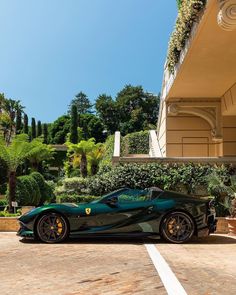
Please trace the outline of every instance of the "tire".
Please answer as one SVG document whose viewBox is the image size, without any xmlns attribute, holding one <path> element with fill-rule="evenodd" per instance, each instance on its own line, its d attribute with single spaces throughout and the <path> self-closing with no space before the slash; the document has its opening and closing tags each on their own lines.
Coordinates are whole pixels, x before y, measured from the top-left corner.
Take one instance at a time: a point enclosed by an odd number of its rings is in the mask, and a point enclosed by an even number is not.
<svg viewBox="0 0 236 295">
<path fill-rule="evenodd" d="M 58 243 L 64 241 L 68 236 L 69 232 L 69 228 L 67 220 L 61 215 L 57 213 L 52 212 L 48 212 L 40 217 L 36 225 L 36 230 L 37 236 L 42 242 L 51 244 L 54 243 Z"/>
<path fill-rule="evenodd" d="M 167 241 L 172 243 L 179 244 L 188 242 L 192 237 L 195 231 L 195 227 L 193 219 L 187 214 L 183 212 L 177 212 L 177 211 L 171 213 L 164 217 L 160 227 L 160 233 L 163 238 Z"/>
</svg>

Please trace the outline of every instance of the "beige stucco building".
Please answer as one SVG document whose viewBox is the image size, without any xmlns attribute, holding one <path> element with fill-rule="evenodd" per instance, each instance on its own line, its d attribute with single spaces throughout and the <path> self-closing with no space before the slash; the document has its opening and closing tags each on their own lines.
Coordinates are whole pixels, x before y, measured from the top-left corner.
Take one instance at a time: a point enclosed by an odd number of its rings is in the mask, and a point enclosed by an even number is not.
<svg viewBox="0 0 236 295">
<path fill-rule="evenodd" d="M 181 52 L 180 59 L 173 69 L 172 74 L 166 65 L 164 73 L 161 104 L 157 130 L 157 135 L 159 147 L 159 157 L 223 157 L 236 156 L 236 0 L 208 0 L 197 21 L 192 28 L 190 36 Z"/>
</svg>

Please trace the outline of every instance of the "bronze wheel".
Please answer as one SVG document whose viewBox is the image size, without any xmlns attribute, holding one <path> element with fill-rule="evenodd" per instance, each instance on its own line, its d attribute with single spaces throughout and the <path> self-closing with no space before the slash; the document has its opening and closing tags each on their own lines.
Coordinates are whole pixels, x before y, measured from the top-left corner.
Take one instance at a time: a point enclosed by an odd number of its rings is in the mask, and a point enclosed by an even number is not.
<svg viewBox="0 0 236 295">
<path fill-rule="evenodd" d="M 160 230 L 161 234 L 165 240 L 174 243 L 179 243 L 177 244 L 183 243 L 189 241 L 192 237 L 194 233 L 195 228 L 194 223 L 191 217 L 185 213 L 181 212 L 174 212 L 167 215 L 162 222 Z"/>
<path fill-rule="evenodd" d="M 37 235 L 41 241 L 45 242 L 46 243 L 56 243 L 61 242 L 67 238 L 68 234 L 68 226 L 66 221 L 64 217 L 56 213 L 51 212 L 44 215 L 38 220 L 36 228 L 37 230 Z"/>
</svg>

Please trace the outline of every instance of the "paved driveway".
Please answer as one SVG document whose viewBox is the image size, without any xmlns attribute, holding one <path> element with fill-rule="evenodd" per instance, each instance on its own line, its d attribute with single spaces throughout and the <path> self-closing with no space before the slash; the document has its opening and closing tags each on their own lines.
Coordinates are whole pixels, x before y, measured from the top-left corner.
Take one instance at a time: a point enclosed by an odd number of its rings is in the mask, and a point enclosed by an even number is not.
<svg viewBox="0 0 236 295">
<path fill-rule="evenodd" d="M 235 282 L 236 272 L 236 239 L 215 235 L 205 239 L 197 240 L 189 244 L 181 245 L 166 244 L 158 240 L 105 240 L 76 240 L 61 244 L 51 245 L 37 243 L 32 241 L 24 242 L 19 242 L 20 238 L 16 237 L 14 233 L 0 233 L 0 295 L 11 294 L 36 294 L 58 295 L 93 294 L 101 295 L 130 294 L 169 294 L 188 294 L 204 295 L 223 294 L 236 294 L 236 286 Z"/>
</svg>

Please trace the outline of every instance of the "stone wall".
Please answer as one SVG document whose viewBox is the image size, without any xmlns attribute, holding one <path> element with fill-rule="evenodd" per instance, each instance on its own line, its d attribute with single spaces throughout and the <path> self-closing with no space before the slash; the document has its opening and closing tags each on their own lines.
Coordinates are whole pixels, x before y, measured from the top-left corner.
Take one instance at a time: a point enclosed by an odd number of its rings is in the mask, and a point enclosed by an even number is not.
<svg viewBox="0 0 236 295">
<path fill-rule="evenodd" d="M 19 225 L 16 217 L 0 217 L 0 232 L 14 232 L 18 231 L 19 227 Z"/>
</svg>

